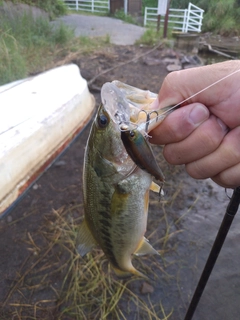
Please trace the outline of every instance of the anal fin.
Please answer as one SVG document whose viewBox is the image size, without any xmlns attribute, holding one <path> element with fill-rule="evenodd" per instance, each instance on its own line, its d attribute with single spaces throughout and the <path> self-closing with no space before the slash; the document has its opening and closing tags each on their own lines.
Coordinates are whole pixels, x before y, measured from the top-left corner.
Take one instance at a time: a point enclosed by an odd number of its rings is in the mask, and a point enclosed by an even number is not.
<svg viewBox="0 0 240 320">
<path fill-rule="evenodd" d="M 92 250 L 92 249 L 96 244 L 94 239 L 89 229 L 85 220 L 84 220 L 80 226 L 78 230 L 77 238 L 76 242 L 77 248 L 78 253 L 82 256 L 86 255 L 86 254 Z"/>
</svg>

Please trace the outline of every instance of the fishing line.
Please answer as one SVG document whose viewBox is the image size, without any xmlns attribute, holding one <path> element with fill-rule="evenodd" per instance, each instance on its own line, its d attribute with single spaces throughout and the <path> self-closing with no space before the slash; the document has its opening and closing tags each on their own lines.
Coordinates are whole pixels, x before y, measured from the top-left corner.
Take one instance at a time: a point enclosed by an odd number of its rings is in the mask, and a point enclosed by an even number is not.
<svg viewBox="0 0 240 320">
<path fill-rule="evenodd" d="M 235 71 L 218 80 L 212 84 L 211 84 L 203 89 L 201 90 L 189 97 L 179 103 L 175 105 L 171 108 L 168 110 L 171 110 L 177 107 L 178 106 L 179 106 L 183 103 L 191 99 L 201 93 L 205 91 L 206 90 L 207 90 L 213 86 L 214 86 L 220 82 L 237 73 L 240 72 L 240 69 L 239 69 Z M 163 112 L 165 113 L 161 113 L 163 114 L 167 113 L 167 111 Z"/>
<path fill-rule="evenodd" d="M 173 106 L 159 115 L 160 116 L 162 116 L 169 113 L 169 111 L 176 109 L 178 107 L 185 102 L 186 102 L 199 94 L 205 91 L 219 83 L 224 80 L 230 77 L 239 72 L 240 72 L 240 69 L 238 69 L 220 79 L 213 83 L 209 85 L 208 86 L 187 98 Z M 146 121 L 146 125 L 148 122 L 148 124 L 152 121 L 157 121 L 158 119 L 158 115 L 156 118 L 152 119 Z M 153 111 L 157 112 L 156 110 Z M 142 109 L 141 111 L 143 111 Z"/>
</svg>

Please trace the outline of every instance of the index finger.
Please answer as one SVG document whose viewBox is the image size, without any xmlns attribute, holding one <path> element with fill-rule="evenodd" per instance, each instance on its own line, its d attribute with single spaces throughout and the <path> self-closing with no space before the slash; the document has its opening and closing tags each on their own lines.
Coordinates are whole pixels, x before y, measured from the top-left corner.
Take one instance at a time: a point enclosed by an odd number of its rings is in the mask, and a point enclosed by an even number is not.
<svg viewBox="0 0 240 320">
<path fill-rule="evenodd" d="M 240 68 L 240 61 L 234 60 L 236 61 L 228 61 L 211 65 L 189 69 L 173 72 L 167 75 L 159 92 L 158 98 L 159 108 L 169 105 L 179 104 L 187 99 L 186 103 L 200 102 L 209 107 L 215 105 L 224 100 L 235 91 L 239 88 L 237 80 L 238 75 L 226 78 L 226 76 L 230 76 L 233 72 L 238 72 Z"/>
</svg>

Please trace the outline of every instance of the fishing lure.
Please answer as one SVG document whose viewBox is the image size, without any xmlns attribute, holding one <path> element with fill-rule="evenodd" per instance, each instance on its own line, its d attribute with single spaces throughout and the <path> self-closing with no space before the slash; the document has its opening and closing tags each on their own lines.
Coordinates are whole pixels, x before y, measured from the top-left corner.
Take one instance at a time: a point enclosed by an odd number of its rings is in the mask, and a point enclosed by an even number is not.
<svg viewBox="0 0 240 320">
<path fill-rule="evenodd" d="M 153 151 L 149 143 L 141 132 L 137 129 L 130 130 L 127 126 L 121 125 L 121 139 L 127 152 L 136 165 L 150 174 L 156 178 L 154 179 L 164 182 L 165 179 L 161 169 L 160 168 L 153 153 Z"/>
</svg>

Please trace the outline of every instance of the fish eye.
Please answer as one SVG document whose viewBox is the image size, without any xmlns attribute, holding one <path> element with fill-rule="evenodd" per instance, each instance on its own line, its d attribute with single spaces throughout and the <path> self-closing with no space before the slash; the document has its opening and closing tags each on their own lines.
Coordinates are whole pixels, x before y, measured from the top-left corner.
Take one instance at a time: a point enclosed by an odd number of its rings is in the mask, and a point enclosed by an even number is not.
<svg viewBox="0 0 240 320">
<path fill-rule="evenodd" d="M 98 118 L 98 124 L 100 128 L 105 128 L 108 124 L 109 122 L 107 116 L 103 114 L 101 114 Z"/>
</svg>

